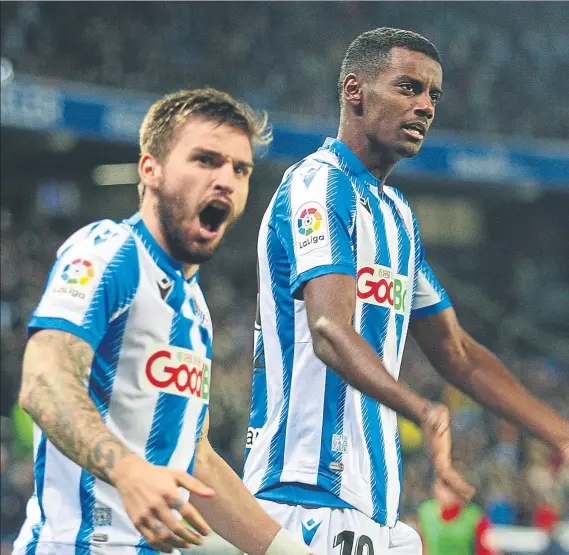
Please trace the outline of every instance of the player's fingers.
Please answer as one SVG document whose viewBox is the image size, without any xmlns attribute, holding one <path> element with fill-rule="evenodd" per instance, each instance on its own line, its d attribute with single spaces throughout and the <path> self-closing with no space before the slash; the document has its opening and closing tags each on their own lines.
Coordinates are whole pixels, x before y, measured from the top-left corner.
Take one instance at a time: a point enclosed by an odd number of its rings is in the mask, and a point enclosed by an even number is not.
<svg viewBox="0 0 569 555">
<path fill-rule="evenodd" d="M 186 521 L 189 524 L 201 535 L 208 535 L 211 530 L 209 526 L 201 515 L 198 510 L 189 503 L 185 503 L 182 507 L 177 508 L 178 511 Z"/>
<path fill-rule="evenodd" d="M 164 546 L 171 551 L 166 551 L 171 553 L 173 548 L 183 549 L 191 546 L 190 543 L 177 536 L 162 522 L 157 518 L 150 520 L 146 528 L 152 540 L 154 546 L 161 546 L 160 551 Z"/>
<path fill-rule="evenodd" d="M 147 521 L 143 524 L 137 526 L 138 531 L 142 534 L 147 543 L 153 548 L 160 552 L 169 553 L 173 553 L 173 546 L 162 540 L 158 535 L 161 531 L 160 526 L 157 526 L 157 521 L 149 522 L 151 521 Z"/>
<path fill-rule="evenodd" d="M 192 530 L 174 515 L 169 507 L 156 511 L 156 516 L 163 524 L 167 526 L 170 531 L 187 544 L 196 545 L 202 545 L 204 540 L 202 536 Z M 179 512 L 179 509 L 183 507 L 183 502 L 180 501 L 181 505 L 173 502 L 174 507 L 173 508 Z"/>
<path fill-rule="evenodd" d="M 445 485 L 446 485 L 450 488 L 465 501 L 469 502 L 472 498 L 475 492 L 475 490 L 458 472 L 451 468 L 449 468 L 439 475 Z"/>
<path fill-rule="evenodd" d="M 207 486 L 194 477 L 183 471 L 179 470 L 171 470 L 172 474 L 178 485 L 191 492 L 203 497 L 211 497 L 215 496 L 215 490 Z"/>
</svg>

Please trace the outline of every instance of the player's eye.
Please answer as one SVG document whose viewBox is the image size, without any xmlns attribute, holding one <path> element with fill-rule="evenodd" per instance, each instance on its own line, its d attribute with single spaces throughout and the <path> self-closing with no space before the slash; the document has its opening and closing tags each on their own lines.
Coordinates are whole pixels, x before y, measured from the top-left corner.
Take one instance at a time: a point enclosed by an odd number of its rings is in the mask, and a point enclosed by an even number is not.
<svg viewBox="0 0 569 555">
<path fill-rule="evenodd" d="M 434 93 L 430 95 L 433 105 L 436 105 L 440 100 L 441 99 L 441 95 L 437 93 Z"/>
<path fill-rule="evenodd" d="M 408 82 L 398 83 L 399 88 L 403 89 L 406 92 L 412 93 L 415 92 L 415 88 L 414 87 L 411 83 Z"/>
<path fill-rule="evenodd" d="M 245 166 L 237 166 L 235 169 L 235 174 L 241 177 L 245 177 L 249 175 L 250 171 L 251 170 L 247 167 Z"/>
<path fill-rule="evenodd" d="M 206 165 L 213 166 L 215 165 L 215 161 L 213 157 L 213 156 L 205 154 L 198 156 L 198 160 L 202 163 Z"/>
</svg>

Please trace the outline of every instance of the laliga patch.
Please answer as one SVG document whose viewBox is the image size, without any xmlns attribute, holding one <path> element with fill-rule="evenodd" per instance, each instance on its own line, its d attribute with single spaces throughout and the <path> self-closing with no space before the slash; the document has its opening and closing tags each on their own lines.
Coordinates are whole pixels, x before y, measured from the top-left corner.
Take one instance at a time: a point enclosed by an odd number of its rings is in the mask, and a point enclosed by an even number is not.
<svg viewBox="0 0 569 555">
<path fill-rule="evenodd" d="M 295 216 L 293 223 L 295 230 L 295 246 L 299 255 L 303 255 L 308 253 L 317 248 L 328 245 L 329 241 L 329 232 L 326 212 L 322 206 L 316 202 L 309 202 L 302 205 L 298 210 Z"/>
<path fill-rule="evenodd" d="M 155 344 L 148 347 L 144 366 L 141 373 L 141 382 L 142 388 L 150 391 L 166 393 L 198 399 L 209 405 L 211 372 L 211 361 L 199 355 L 188 349 L 166 345 Z"/>
<path fill-rule="evenodd" d="M 78 258 L 64 265 L 57 278 L 53 279 L 53 284 L 50 290 L 50 294 L 66 298 L 71 298 L 78 302 L 85 303 L 90 297 L 95 285 L 96 268 L 93 262 L 87 259 Z"/>
</svg>

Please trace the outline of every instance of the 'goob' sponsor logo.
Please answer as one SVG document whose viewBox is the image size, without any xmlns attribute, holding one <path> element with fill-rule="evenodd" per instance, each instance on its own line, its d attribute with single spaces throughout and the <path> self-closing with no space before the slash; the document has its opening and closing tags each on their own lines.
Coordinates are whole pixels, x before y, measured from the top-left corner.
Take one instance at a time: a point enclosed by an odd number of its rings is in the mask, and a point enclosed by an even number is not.
<svg viewBox="0 0 569 555">
<path fill-rule="evenodd" d="M 145 389 L 173 394 L 188 397 L 195 397 L 208 404 L 210 395 L 210 383 L 211 361 L 198 355 L 189 349 L 169 346 L 154 345 L 148 350 L 146 363 L 144 369 L 142 382 Z"/>
<path fill-rule="evenodd" d="M 300 254 L 304 254 L 318 247 L 328 244 L 328 229 L 324 210 L 316 201 L 303 204 L 296 213 L 297 239 L 297 246 Z"/>
<path fill-rule="evenodd" d="M 364 302 L 381 306 L 391 308 L 400 314 L 404 314 L 407 307 L 407 277 L 402 275 L 396 274 L 388 267 L 378 265 L 362 266 L 358 271 L 357 278 L 357 296 Z"/>
</svg>

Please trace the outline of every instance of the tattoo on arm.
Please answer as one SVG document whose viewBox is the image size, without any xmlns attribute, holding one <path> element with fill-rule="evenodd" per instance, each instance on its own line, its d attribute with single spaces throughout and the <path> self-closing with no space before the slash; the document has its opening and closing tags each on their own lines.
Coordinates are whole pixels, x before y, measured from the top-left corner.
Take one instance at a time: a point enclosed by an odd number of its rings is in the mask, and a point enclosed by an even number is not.
<svg viewBox="0 0 569 555">
<path fill-rule="evenodd" d="M 110 473 L 119 461 L 132 453 L 119 439 L 110 432 L 88 392 L 89 379 L 93 357 L 92 347 L 83 340 L 69 333 L 55 330 L 43 330 L 36 333 L 28 343 L 24 359 L 23 385 L 21 397 L 22 405 L 40 427 L 51 442 L 66 456 L 96 477 L 110 483 Z"/>
</svg>

